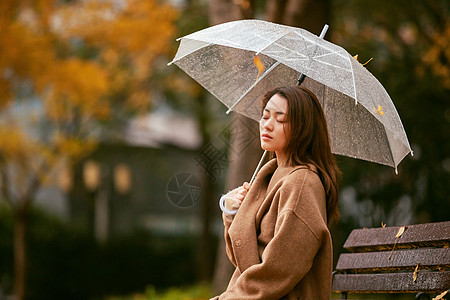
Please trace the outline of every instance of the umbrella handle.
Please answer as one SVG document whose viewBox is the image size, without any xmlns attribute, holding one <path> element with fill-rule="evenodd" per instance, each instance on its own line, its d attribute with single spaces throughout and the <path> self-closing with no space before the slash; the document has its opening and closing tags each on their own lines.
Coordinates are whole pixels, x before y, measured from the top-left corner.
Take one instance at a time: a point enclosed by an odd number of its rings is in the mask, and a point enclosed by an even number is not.
<svg viewBox="0 0 450 300">
<path fill-rule="evenodd" d="M 250 181 L 250 185 L 252 184 L 256 176 L 256 175 L 258 172 L 265 157 L 267 153 L 267 150 L 265 150 L 256 168 Z"/>
</svg>

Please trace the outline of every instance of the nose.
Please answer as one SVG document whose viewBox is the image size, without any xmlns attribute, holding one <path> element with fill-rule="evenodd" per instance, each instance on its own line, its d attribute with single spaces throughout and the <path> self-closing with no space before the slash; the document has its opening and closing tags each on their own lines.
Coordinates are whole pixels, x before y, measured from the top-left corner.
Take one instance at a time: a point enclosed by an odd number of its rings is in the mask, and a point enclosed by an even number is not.
<svg viewBox="0 0 450 300">
<path fill-rule="evenodd" d="M 261 124 L 263 129 L 267 131 L 272 131 L 273 129 L 273 122 L 272 118 L 267 118 L 269 119 L 262 119 L 262 124 Z"/>
</svg>

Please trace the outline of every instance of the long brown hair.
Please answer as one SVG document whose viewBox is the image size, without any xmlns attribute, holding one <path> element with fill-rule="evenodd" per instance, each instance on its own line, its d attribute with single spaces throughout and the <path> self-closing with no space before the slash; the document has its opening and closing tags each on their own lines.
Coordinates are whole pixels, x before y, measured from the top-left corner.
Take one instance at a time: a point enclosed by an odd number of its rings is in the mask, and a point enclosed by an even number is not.
<svg viewBox="0 0 450 300">
<path fill-rule="evenodd" d="M 289 86 L 276 88 L 266 93 L 263 98 L 263 110 L 273 95 L 278 94 L 287 100 L 288 107 L 286 123 L 289 132 L 288 139 L 285 150 L 288 160 L 288 165 L 298 165 L 313 164 L 317 169 L 326 193 L 327 222 L 329 224 L 339 216 L 338 199 L 338 180 L 340 176 L 340 172 L 333 155 L 331 149 L 326 120 L 323 110 L 316 96 L 308 89 L 297 86 Z"/>
</svg>

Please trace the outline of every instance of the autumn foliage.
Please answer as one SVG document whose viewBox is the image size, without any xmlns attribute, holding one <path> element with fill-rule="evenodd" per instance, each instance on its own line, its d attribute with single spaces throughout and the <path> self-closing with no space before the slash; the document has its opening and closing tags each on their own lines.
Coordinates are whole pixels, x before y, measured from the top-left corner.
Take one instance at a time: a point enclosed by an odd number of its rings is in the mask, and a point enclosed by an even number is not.
<svg viewBox="0 0 450 300">
<path fill-rule="evenodd" d="M 117 116 L 128 116 L 146 111 L 151 103 L 152 88 L 151 79 L 159 57 L 168 54 L 170 41 L 174 40 L 176 12 L 172 6 L 155 0 L 104 1 L 1 0 L 0 6 L 0 197 L 6 200 L 18 215 L 24 216 L 39 187 L 50 181 L 55 169 L 62 161 L 76 161 L 92 151 L 99 136 L 96 132 L 98 127 L 114 121 Z M 22 299 L 24 294 L 23 257 L 16 258 L 15 287 L 17 299 Z M 15 247 L 24 247 L 19 242 Z"/>
</svg>

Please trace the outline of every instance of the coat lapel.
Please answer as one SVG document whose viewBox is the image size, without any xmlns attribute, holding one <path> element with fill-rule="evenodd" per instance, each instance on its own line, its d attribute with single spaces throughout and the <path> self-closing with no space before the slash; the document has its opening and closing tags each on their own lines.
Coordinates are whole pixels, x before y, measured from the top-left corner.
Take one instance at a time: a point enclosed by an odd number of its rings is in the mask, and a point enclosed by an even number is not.
<svg viewBox="0 0 450 300">
<path fill-rule="evenodd" d="M 277 167 L 276 159 L 273 159 L 266 164 L 259 172 L 248 193 L 233 221 L 229 229 L 229 234 L 231 239 L 233 250 L 237 265 L 241 273 L 245 271 L 249 267 L 260 262 L 257 242 L 255 218 L 256 214 L 266 195 L 268 185 L 271 176 Z"/>
<path fill-rule="evenodd" d="M 260 209 L 264 210 L 269 206 L 272 199 L 266 199 L 266 195 L 274 193 L 269 192 L 277 185 L 277 182 L 288 174 L 299 168 L 308 168 L 307 166 L 303 165 L 292 167 L 287 167 L 277 168 L 277 162 L 275 158 L 262 167 L 257 176 L 253 184 L 234 219 L 228 231 L 232 244 L 234 256 L 238 267 L 241 273 L 251 266 L 260 263 L 257 240 L 257 228 L 261 219 Z M 312 164 L 308 167 L 314 171 L 317 170 Z"/>
</svg>

